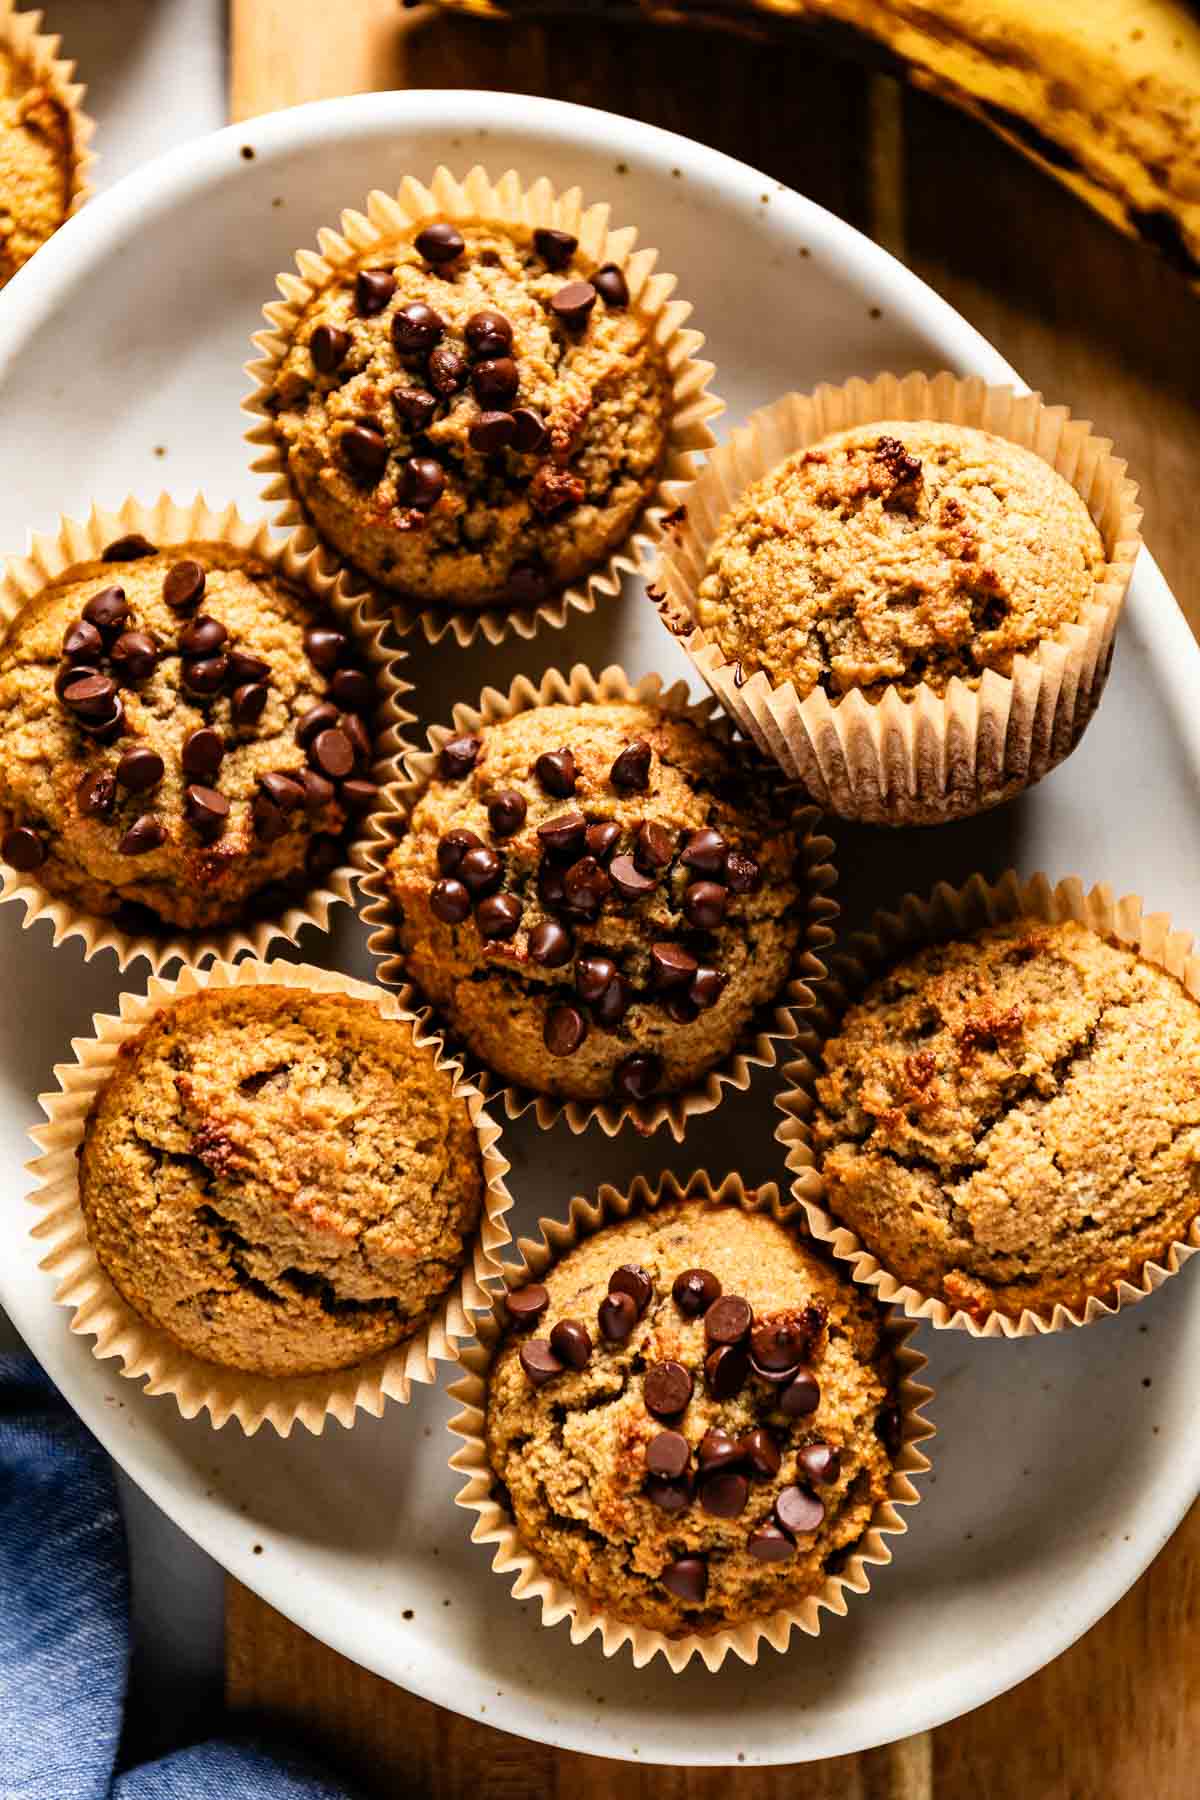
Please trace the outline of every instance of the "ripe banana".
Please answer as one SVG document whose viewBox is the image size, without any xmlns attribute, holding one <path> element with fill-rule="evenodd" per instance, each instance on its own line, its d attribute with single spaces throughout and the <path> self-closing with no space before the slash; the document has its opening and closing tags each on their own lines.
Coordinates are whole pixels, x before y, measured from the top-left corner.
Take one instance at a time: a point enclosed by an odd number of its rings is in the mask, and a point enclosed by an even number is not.
<svg viewBox="0 0 1200 1800">
<path fill-rule="evenodd" d="M 880 51 L 915 84 L 973 113 L 1124 230 L 1151 243 L 1192 281 L 1200 286 L 1200 17 L 1187 0 L 699 0 L 695 6 L 631 0 L 627 14 L 666 22 L 760 28 L 793 22 L 850 33 L 877 59 Z M 490 0 L 445 0 L 475 14 L 593 11 L 587 0 L 510 0 L 507 9 Z"/>
</svg>

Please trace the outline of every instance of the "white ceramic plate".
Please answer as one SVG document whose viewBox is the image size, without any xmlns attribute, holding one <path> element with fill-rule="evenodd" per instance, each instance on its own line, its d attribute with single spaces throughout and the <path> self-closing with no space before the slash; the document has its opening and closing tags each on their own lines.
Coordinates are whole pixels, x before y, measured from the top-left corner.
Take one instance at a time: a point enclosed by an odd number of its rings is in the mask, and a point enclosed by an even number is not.
<svg viewBox="0 0 1200 1800">
<path fill-rule="evenodd" d="M 514 1603 L 453 1504 L 444 1388 L 317 1440 L 184 1424 L 170 1399 L 148 1400 L 69 1332 L 28 1235 L 26 1132 L 54 1061 L 121 987 L 107 958 L 89 967 L 0 908 L 4 1028 L 0 1057 L 0 1298 L 53 1377 L 130 1475 L 200 1544 L 281 1610 L 344 1653 L 417 1693 L 512 1732 L 593 1753 L 677 1764 L 786 1762 L 845 1753 L 924 1728 L 977 1705 L 1044 1665 L 1113 1604 L 1159 1550 L 1200 1487 L 1200 1437 L 1193 1428 L 1200 1359 L 1197 1263 L 1146 1304 L 1089 1331 L 1015 1345 L 924 1333 L 936 1396 L 935 1469 L 894 1561 L 821 1637 L 719 1672 L 642 1670 L 542 1627 L 534 1606 Z M 754 171 L 684 140 L 604 114 L 503 95 L 428 92 L 361 97 L 311 106 L 222 132 L 163 157 L 87 207 L 0 296 L 0 546 L 15 550 L 58 515 L 162 487 L 255 505 L 239 410 L 248 341 L 277 271 L 344 207 L 442 161 L 574 181 L 642 230 L 694 301 L 733 421 L 788 387 L 919 365 L 1011 379 L 999 355 L 924 286 L 848 227 Z M 938 878 L 1042 867 L 1138 891 L 1182 925 L 1196 924 L 1200 656 L 1155 566 L 1142 557 L 1105 705 L 1076 757 L 1023 802 L 971 824 L 923 833 L 838 832 L 843 901 L 852 916 Z M 521 1228 L 601 1179 L 730 1163 L 757 1182 L 781 1174 L 768 1077 L 691 1130 L 686 1146 L 508 1128 Z M 685 659 L 632 587 L 618 604 L 525 646 L 416 652 L 412 668 L 426 722 L 485 684 L 577 659 L 685 674 Z M 347 915 L 332 940 L 309 934 L 302 952 L 366 973 L 362 931 Z"/>
</svg>

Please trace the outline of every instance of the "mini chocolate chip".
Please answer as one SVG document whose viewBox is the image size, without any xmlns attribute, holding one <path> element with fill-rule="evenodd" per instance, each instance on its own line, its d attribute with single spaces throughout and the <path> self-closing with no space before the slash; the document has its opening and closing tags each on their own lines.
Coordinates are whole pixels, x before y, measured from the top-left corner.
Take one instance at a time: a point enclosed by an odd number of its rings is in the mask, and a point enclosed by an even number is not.
<svg viewBox="0 0 1200 1800">
<path fill-rule="evenodd" d="M 638 1313 L 635 1301 L 625 1292 L 609 1292 L 601 1301 L 598 1308 L 598 1322 L 601 1333 L 607 1342 L 619 1343 L 627 1340 L 637 1322 Z"/>
<path fill-rule="evenodd" d="M 566 1319 L 556 1323 L 550 1334 L 551 1347 L 565 1365 L 577 1370 L 585 1367 L 592 1353 L 592 1339 L 585 1325 L 580 1320 Z"/>
<path fill-rule="evenodd" d="M 726 859 L 725 878 L 726 884 L 730 891 L 736 894 L 745 894 L 757 891 L 761 885 L 761 869 L 757 861 L 750 855 L 736 851 L 730 851 Z"/>
<path fill-rule="evenodd" d="M 795 1547 L 790 1537 L 776 1526 L 768 1523 L 751 1534 L 747 1546 L 749 1553 L 759 1561 L 776 1562 L 789 1560 L 795 1555 Z"/>
<path fill-rule="evenodd" d="M 575 279 L 560 288 L 550 300 L 550 307 L 555 316 L 564 327 L 571 330 L 579 330 L 585 327 L 597 298 L 597 292 L 590 282 Z"/>
<path fill-rule="evenodd" d="M 139 793 L 148 791 L 161 781 L 165 767 L 162 757 L 149 747 L 135 747 L 125 752 L 118 762 L 115 773 L 118 783 L 130 792 Z"/>
<path fill-rule="evenodd" d="M 111 647 L 110 654 L 113 665 L 123 680 L 132 683 L 139 683 L 149 678 L 157 667 L 159 656 L 159 645 L 151 633 L 139 630 L 121 632 Z"/>
<path fill-rule="evenodd" d="M 464 853 L 456 871 L 459 878 L 477 900 L 495 893 L 503 878 L 503 862 L 496 852 L 485 846 L 469 847 Z"/>
<path fill-rule="evenodd" d="M 376 268 L 358 270 L 355 282 L 355 302 L 358 313 L 365 318 L 375 316 L 383 312 L 394 294 L 396 286 L 395 278 L 390 270 Z"/>
<path fill-rule="evenodd" d="M 309 660 L 321 673 L 331 673 L 337 666 L 347 647 L 347 639 L 344 633 L 327 627 L 311 627 L 305 632 L 304 647 Z"/>
<path fill-rule="evenodd" d="M 534 773 L 544 789 L 556 798 L 567 798 L 574 794 L 577 774 L 575 759 L 570 749 L 565 747 L 555 752 L 547 752 L 540 755 L 535 762 Z"/>
<path fill-rule="evenodd" d="M 608 1284 L 608 1292 L 625 1292 L 634 1300 L 639 1316 L 644 1313 L 653 1298 L 654 1288 L 652 1279 L 647 1271 L 638 1264 L 626 1264 L 618 1267 L 611 1275 Z"/>
<path fill-rule="evenodd" d="M 656 1475 L 671 1478 L 679 1478 L 688 1469 L 690 1458 L 690 1449 L 688 1441 L 680 1432 L 667 1430 L 658 1433 L 645 1447 L 645 1465 L 648 1471 Z"/>
<path fill-rule="evenodd" d="M 609 958 L 597 955 L 578 958 L 575 969 L 575 987 L 581 998 L 588 1003 L 598 1001 L 618 972 L 615 963 Z"/>
<path fill-rule="evenodd" d="M 549 269 L 556 272 L 566 267 L 578 246 L 578 238 L 571 234 L 554 228 L 541 227 L 534 231 L 534 247 Z"/>
<path fill-rule="evenodd" d="M 538 924 L 530 934 L 528 942 L 529 955 L 540 967 L 553 968 L 564 966 L 571 960 L 574 950 L 574 942 L 570 933 L 557 921 L 547 920 Z"/>
<path fill-rule="evenodd" d="M 117 797 L 115 777 L 109 770 L 100 769 L 86 772 L 78 784 L 76 790 L 76 804 L 81 815 L 85 817 L 107 817 L 111 814 Z"/>
<path fill-rule="evenodd" d="M 83 619 L 92 625 L 107 639 L 121 630 L 129 616 L 129 609 L 124 590 L 118 586 L 110 586 L 95 594 L 88 602 L 83 611 Z"/>
<path fill-rule="evenodd" d="M 505 315 L 494 309 L 486 308 L 471 314 L 464 325 L 464 336 L 468 349 L 475 358 L 485 359 L 507 354 L 511 350 L 513 342 L 513 332 L 511 324 Z"/>
<path fill-rule="evenodd" d="M 183 769 L 186 775 L 211 778 L 218 772 L 225 753 L 225 742 L 217 731 L 209 727 L 203 727 L 190 734 L 183 744 L 181 758 Z"/>
<path fill-rule="evenodd" d="M 677 1361 L 667 1360 L 652 1365 L 646 1372 L 643 1385 L 643 1397 L 646 1408 L 657 1418 L 673 1417 L 685 1409 L 692 1395 L 693 1379 L 688 1370 Z"/>
<path fill-rule="evenodd" d="M 430 907 L 435 917 L 444 923 L 459 924 L 469 917 L 472 907 L 471 896 L 464 884 L 453 878 L 443 878 L 433 886 L 430 896 Z"/>
<path fill-rule="evenodd" d="M 686 1604 L 702 1605 L 706 1596 L 708 1574 L 706 1561 L 700 1556 L 684 1556 L 664 1567 L 661 1578 L 663 1585 L 674 1595 Z"/>
<path fill-rule="evenodd" d="M 749 1496 L 749 1479 L 741 1471 L 726 1470 L 706 1478 L 700 1483 L 699 1496 L 701 1507 L 712 1516 L 724 1518 L 738 1517 L 745 1507 Z"/>
<path fill-rule="evenodd" d="M 110 543 L 102 553 L 101 560 L 105 562 L 123 562 L 137 560 L 157 553 L 157 547 L 151 543 L 141 534 L 134 533 L 122 537 Z"/>
<path fill-rule="evenodd" d="M 699 1011 L 707 1010 L 716 1004 L 727 983 L 727 976 L 713 968 L 699 967 L 688 990 L 688 998 Z"/>
<path fill-rule="evenodd" d="M 515 431 L 513 415 L 506 411 L 483 411 L 471 424 L 468 431 L 469 442 L 472 448 L 484 455 L 497 454 L 513 442 Z"/>
<path fill-rule="evenodd" d="M 122 855 L 133 857 L 152 852 L 165 842 L 168 833 L 162 823 L 153 814 L 143 814 L 124 833 L 119 845 L 119 850 Z"/>
<path fill-rule="evenodd" d="M 510 1321 L 516 1326 L 526 1326 L 534 1322 L 544 1314 L 549 1305 L 548 1291 L 542 1284 L 530 1283 L 504 1296 L 505 1306 Z"/>
<path fill-rule="evenodd" d="M 321 731 L 336 726 L 338 721 L 338 710 L 331 702 L 320 702 L 308 709 L 297 722 L 294 736 L 300 745 L 306 748 Z"/>
<path fill-rule="evenodd" d="M 672 847 L 669 834 L 659 822 L 647 819 L 639 825 L 635 838 L 634 855 L 636 864 L 644 873 L 653 874 L 669 865 L 672 857 Z"/>
<path fill-rule="evenodd" d="M 739 1344 L 749 1335 L 753 1321 L 753 1312 L 748 1302 L 740 1296 L 726 1294 L 717 1299 L 709 1308 L 704 1316 L 706 1339 L 713 1344 Z"/>
<path fill-rule="evenodd" d="M 840 1453 L 823 1440 L 803 1446 L 799 1451 L 797 1459 L 799 1466 L 812 1482 L 827 1484 L 837 1481 L 840 1473 Z"/>
<path fill-rule="evenodd" d="M 613 1076 L 613 1087 L 618 1094 L 633 1101 L 642 1101 L 650 1096 L 662 1078 L 663 1068 L 661 1058 L 655 1053 L 637 1053 L 627 1058 L 617 1066 Z"/>
<path fill-rule="evenodd" d="M 417 235 L 414 241 L 416 249 L 425 260 L 436 266 L 451 262 L 461 255 L 465 247 L 465 241 L 460 231 L 448 222 L 438 221 L 425 226 Z"/>
<path fill-rule="evenodd" d="M 543 1036 L 546 1048 L 554 1057 L 565 1057 L 574 1054 L 581 1046 L 587 1034 L 587 1022 L 577 1008 L 565 1004 L 556 1006 L 550 1010 L 546 1018 Z"/>
<path fill-rule="evenodd" d="M 102 720 L 109 715 L 116 697 L 116 685 L 111 679 L 103 675 L 86 675 L 67 684 L 62 697 L 69 709 L 85 719 Z"/>
<path fill-rule="evenodd" d="M 186 689 L 198 696 L 207 697 L 217 693 L 225 683 L 228 672 L 228 659 L 223 653 L 211 657 L 195 659 L 184 659 L 181 666 L 182 682 Z"/>
<path fill-rule="evenodd" d="M 263 683 L 269 680 L 271 670 L 268 662 L 241 649 L 234 648 L 228 651 L 230 680 L 236 685 Z"/>
<path fill-rule="evenodd" d="M 563 1373 L 564 1366 L 545 1339 L 532 1339 L 522 1345 L 519 1354 L 520 1364 L 530 1383 L 536 1388 L 540 1388 L 555 1377 Z"/>
<path fill-rule="evenodd" d="M 527 813 L 527 802 L 516 789 L 505 789 L 497 793 L 488 804 L 488 814 L 491 830 L 498 837 L 505 838 L 513 836 L 524 824 Z"/>
<path fill-rule="evenodd" d="M 550 440 L 550 434 L 541 415 L 534 408 L 522 407 L 514 410 L 512 414 L 514 429 L 512 447 L 518 453 L 524 455 L 538 454 L 546 448 Z"/>
<path fill-rule="evenodd" d="M 406 388 L 392 392 L 392 405 L 399 418 L 413 431 L 424 431 L 436 415 L 438 402 L 434 394 L 424 389 L 416 388 Z"/>
<path fill-rule="evenodd" d="M 180 632 L 178 642 L 179 651 L 183 657 L 193 659 L 210 657 L 222 648 L 228 637 L 227 628 L 218 620 L 208 615 L 200 615 L 188 623 Z"/>
<path fill-rule="evenodd" d="M 350 335 L 344 328 L 321 322 L 313 331 L 309 340 L 309 348 L 314 366 L 319 373 L 327 375 L 334 373 L 341 365 L 350 347 Z"/>
<path fill-rule="evenodd" d="M 646 1478 L 644 1492 L 647 1499 L 669 1515 L 674 1515 L 685 1511 L 691 1500 L 691 1481 L 685 1478 L 667 1478 L 650 1473 Z"/>
<path fill-rule="evenodd" d="M 693 883 L 686 891 L 683 898 L 683 911 L 689 922 L 696 928 L 702 930 L 715 930 L 724 919 L 727 903 L 726 890 L 715 882 L 705 879 Z"/>
<path fill-rule="evenodd" d="M 593 1007 L 593 1018 L 600 1027 L 609 1031 L 617 1029 L 636 997 L 631 983 L 618 972 Z"/>
<path fill-rule="evenodd" d="M 808 1347 L 809 1337 L 807 1332 L 792 1320 L 785 1319 L 776 1321 L 762 1320 L 757 1321 L 751 1331 L 751 1351 L 754 1361 L 760 1368 L 770 1371 L 790 1370 L 800 1363 Z"/>
<path fill-rule="evenodd" d="M 430 387 L 439 395 L 446 398 L 457 392 L 465 385 L 468 374 L 468 363 L 461 353 L 451 346 L 443 344 L 436 347 L 430 354 L 427 366 Z"/>
<path fill-rule="evenodd" d="M 389 450 L 386 437 L 373 426 L 360 423 L 349 426 L 341 435 L 340 444 L 346 462 L 354 476 L 364 483 L 373 485 L 380 479 L 387 465 Z"/>
<path fill-rule="evenodd" d="M 564 874 L 564 908 L 582 917 L 590 919 L 598 915 L 604 899 L 610 891 L 611 883 L 607 873 L 594 857 L 585 855 L 568 867 Z"/>
<path fill-rule="evenodd" d="M 651 746 L 645 741 L 640 739 L 633 742 L 620 752 L 610 769 L 610 780 L 616 788 L 626 791 L 643 791 L 647 788 L 652 756 Z"/>
<path fill-rule="evenodd" d="M 590 278 L 592 284 L 610 309 L 619 309 L 628 306 L 630 297 L 628 286 L 622 270 L 614 263 L 609 262 L 594 271 Z"/>
<path fill-rule="evenodd" d="M 428 510 L 435 505 L 445 489 L 445 473 L 440 464 L 431 457 L 408 458 L 403 467 L 403 498 L 405 503 L 420 510 Z"/>
<path fill-rule="evenodd" d="M 693 1268 L 681 1272 L 674 1281 L 672 1291 L 675 1304 L 687 1317 L 696 1317 L 706 1311 L 721 1294 L 721 1285 L 718 1279 L 712 1272 L 705 1269 Z"/>
<path fill-rule="evenodd" d="M 269 694 L 267 684 L 259 682 L 245 684 L 236 688 L 231 696 L 231 714 L 233 722 L 239 728 L 249 727 L 259 719 L 265 709 Z"/>
<path fill-rule="evenodd" d="M 506 599 L 513 605 L 525 607 L 539 605 L 549 594 L 551 585 L 546 571 L 537 563 L 525 562 L 514 564 L 509 574 L 506 591 Z"/>
<path fill-rule="evenodd" d="M 774 1506 L 774 1516 L 779 1526 L 793 1536 L 804 1536 L 816 1531 L 824 1519 L 825 1509 L 823 1502 L 805 1489 L 798 1486 L 790 1486 L 783 1489 L 776 1498 Z"/>
<path fill-rule="evenodd" d="M 96 625 L 85 619 L 75 620 L 66 630 L 62 642 L 62 655 L 71 663 L 85 662 L 91 663 L 103 655 L 103 642 L 101 634 Z"/>
<path fill-rule="evenodd" d="M 612 884 L 622 899 L 633 901 L 643 898 L 654 891 L 656 884 L 654 877 L 644 874 L 636 867 L 633 857 L 626 853 L 613 858 L 609 866 L 609 873 Z"/>
<path fill-rule="evenodd" d="M 339 780 L 349 775 L 354 767 L 355 758 L 351 740 L 341 728 L 331 728 L 320 732 L 309 747 L 309 756 L 320 771 L 332 780 Z"/>
<path fill-rule="evenodd" d="M 395 347 L 401 355 L 415 356 L 428 354 L 441 339 L 444 333 L 444 322 L 439 314 L 425 303 L 413 301 L 398 309 L 392 320 L 392 334 Z"/>
<path fill-rule="evenodd" d="M 713 1398 L 724 1401 L 734 1398 L 741 1390 L 749 1374 L 749 1360 L 743 1347 L 739 1345 L 719 1345 L 706 1357 L 704 1367 L 707 1390 Z"/>
<path fill-rule="evenodd" d="M 189 611 L 198 604 L 204 593 L 206 585 L 206 574 L 202 566 L 193 560 L 186 559 L 172 565 L 165 575 L 163 583 L 163 599 L 170 609 L 179 612 Z"/>
<path fill-rule="evenodd" d="M 585 816 L 576 809 L 548 820 L 536 830 L 539 841 L 547 851 L 559 857 L 572 857 L 584 846 L 587 826 Z"/>
<path fill-rule="evenodd" d="M 0 842 L 0 855 L 8 865 L 19 872 L 32 872 L 45 861 L 46 849 L 42 840 L 35 831 L 27 827 L 16 827 L 7 831 Z"/>
<path fill-rule="evenodd" d="M 710 827 L 704 827 L 687 833 L 680 851 L 680 860 L 684 866 L 704 875 L 715 877 L 723 875 L 728 847 L 726 841 L 720 832 Z"/>
<path fill-rule="evenodd" d="M 317 832 L 309 840 L 306 855 L 306 868 L 311 875 L 319 879 L 327 875 L 344 861 L 343 847 L 339 838 L 328 833 Z"/>
<path fill-rule="evenodd" d="M 681 947 L 671 943 L 656 943 L 651 947 L 650 958 L 651 971 L 657 986 L 663 990 L 687 986 L 697 971 L 696 959 Z"/>
<path fill-rule="evenodd" d="M 355 668 L 343 668 L 335 672 L 329 685 L 332 698 L 340 708 L 352 712 L 361 712 L 368 708 L 373 698 L 373 689 L 370 679 L 362 670 Z"/>
<path fill-rule="evenodd" d="M 820 1402 L 820 1386 L 812 1372 L 806 1369 L 800 1371 L 782 1393 L 779 1400 L 780 1410 L 788 1417 L 806 1416 L 816 1411 Z"/>
<path fill-rule="evenodd" d="M 306 808 L 310 814 L 318 814 L 333 801 L 338 791 L 332 782 L 312 769 L 307 767 L 295 772 L 295 778 L 304 789 Z M 373 785 L 348 781 L 341 784 L 340 793 L 344 805 L 351 811 L 364 810 L 353 805 L 346 790 L 356 787 Z M 372 802 L 377 791 L 372 787 Z"/>
<path fill-rule="evenodd" d="M 739 1466 L 744 1459 L 741 1447 L 727 1432 L 719 1427 L 713 1427 L 706 1432 L 698 1447 L 697 1456 L 699 1469 L 702 1476 Z"/>
<path fill-rule="evenodd" d="M 614 849 L 621 835 L 620 826 L 613 821 L 593 823 L 587 826 L 585 837 L 586 850 L 600 862 L 606 862 Z"/>
<path fill-rule="evenodd" d="M 211 840 L 219 836 L 225 827 L 230 808 L 229 800 L 215 789 L 199 784 L 191 784 L 185 788 L 184 801 L 185 817 L 201 837 Z"/>
<path fill-rule="evenodd" d="M 58 699 L 62 701 L 66 687 L 89 676 L 95 676 L 102 673 L 97 665 L 75 664 L 65 662 L 60 667 L 55 677 L 54 690 Z"/>
<path fill-rule="evenodd" d="M 357 764 L 364 767 L 368 765 L 372 758 L 372 744 L 370 736 L 360 717 L 355 712 L 341 715 L 340 728 L 350 743 Z"/>
<path fill-rule="evenodd" d="M 514 936 L 520 924 L 523 912 L 522 902 L 512 894 L 496 894 L 484 899 L 476 911 L 476 926 L 481 937 L 486 940 L 506 940 Z"/>
<path fill-rule="evenodd" d="M 743 1436 L 739 1441 L 739 1447 L 752 1474 L 765 1479 L 777 1474 L 781 1466 L 781 1455 L 777 1444 L 770 1432 L 762 1428 L 756 1428 Z"/>
<path fill-rule="evenodd" d="M 473 391 L 482 408 L 490 410 L 507 410 L 518 392 L 519 374 L 515 361 L 509 356 L 498 356 L 476 363 L 471 374 Z"/>
</svg>

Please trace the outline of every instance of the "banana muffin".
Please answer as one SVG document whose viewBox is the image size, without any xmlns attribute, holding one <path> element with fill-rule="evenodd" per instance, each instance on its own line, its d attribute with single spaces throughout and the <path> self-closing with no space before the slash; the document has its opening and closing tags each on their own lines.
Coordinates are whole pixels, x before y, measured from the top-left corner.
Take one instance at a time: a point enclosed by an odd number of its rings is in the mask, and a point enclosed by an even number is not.
<svg viewBox="0 0 1200 1800">
<path fill-rule="evenodd" d="M 416 1046 L 408 1023 L 384 1019 L 368 1001 L 284 986 L 206 990 L 168 1006 L 121 1048 L 116 1069 L 93 1100 L 79 1161 L 80 1198 L 90 1242 L 102 1267 L 133 1310 L 202 1360 L 265 1376 L 305 1375 L 349 1367 L 416 1334 L 457 1277 L 480 1215 L 484 1186 L 481 1149 L 466 1106 L 429 1049 Z"/>
<path fill-rule="evenodd" d="M 70 114 L 28 65 L 0 42 L 0 289 L 68 217 L 74 188 L 76 156 Z"/>
<path fill-rule="evenodd" d="M 977 1316 L 1085 1307 L 1089 1296 L 1110 1301 L 1121 1278 L 1138 1280 L 1146 1259 L 1160 1260 L 1200 1211 L 1200 1007 L 1167 972 L 1073 921 L 1051 924 L 1023 918 L 966 939 L 923 949 L 890 969 L 849 1011 L 823 1047 L 811 1133 L 826 1191 L 824 1202 L 895 1278 Z"/>
<path fill-rule="evenodd" d="M 798 848 L 774 773 L 755 757 L 661 707 L 626 700 L 539 706 L 446 741 L 386 863 L 386 882 L 397 910 L 396 937 L 405 970 L 476 1057 L 504 1077 L 544 1094 L 576 1099 L 641 1100 L 688 1086 L 728 1057 L 787 983 L 802 931 L 805 901 L 796 867 Z"/>
<path fill-rule="evenodd" d="M 954 676 L 975 683 L 987 669 L 1010 675 L 1014 660 L 1078 619 L 1107 569 L 1104 544 L 1083 500 L 1062 476 L 1034 452 L 979 429 L 937 422 L 880 422 L 838 433 L 788 457 L 739 496 L 711 548 L 697 599 L 697 620 L 746 678 L 762 670 L 774 687 L 790 681 L 801 700 L 818 687 L 835 699 L 855 689 L 876 700 L 890 683 L 908 692 L 924 684 L 940 695 Z"/>
<path fill-rule="evenodd" d="M 767 1215 L 687 1198 L 602 1229 L 507 1299 L 508 1326 L 487 1375 L 486 1445 L 498 1493 L 526 1549 L 588 1604 L 621 1621 L 675 1635 L 712 1632 L 798 1605 L 819 1591 L 861 1542 L 886 1498 L 901 1435 L 893 1360 L 882 1338 L 883 1308 L 839 1275 L 809 1246 Z"/>
<path fill-rule="evenodd" d="M 267 395 L 295 498 L 323 541 L 372 580 L 422 605 L 531 607 L 595 568 L 627 537 L 657 483 L 669 431 L 671 378 L 651 324 L 632 304 L 624 273 L 614 264 L 584 267 L 575 238 L 561 231 L 434 222 L 407 240 L 373 248 L 366 266 L 341 268 L 305 309 Z"/>
<path fill-rule="evenodd" d="M 110 544 L 101 560 L 72 567 L 21 610 L 0 647 L 0 858 L 90 914 L 111 915 L 134 903 L 173 926 L 191 930 L 237 921 L 255 901 L 274 904 L 345 860 L 341 839 L 349 820 L 372 805 L 370 720 L 374 686 L 333 617 L 251 555 L 220 543 L 188 543 L 157 549 L 139 538 Z"/>
</svg>

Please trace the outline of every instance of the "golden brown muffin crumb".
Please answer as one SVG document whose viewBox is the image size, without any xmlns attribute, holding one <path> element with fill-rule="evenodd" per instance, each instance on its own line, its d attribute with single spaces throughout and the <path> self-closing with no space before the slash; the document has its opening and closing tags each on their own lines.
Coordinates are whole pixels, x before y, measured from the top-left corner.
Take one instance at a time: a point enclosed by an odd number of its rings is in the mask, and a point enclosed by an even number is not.
<svg viewBox="0 0 1200 1800">
<path fill-rule="evenodd" d="M 74 162 L 70 121 L 64 108 L 35 76 L 6 49 L 0 46 L 0 288 L 4 285 L 65 220 L 71 202 Z"/>
</svg>

